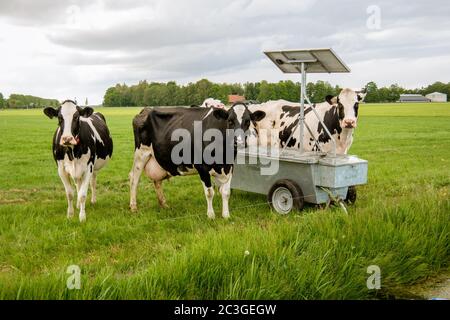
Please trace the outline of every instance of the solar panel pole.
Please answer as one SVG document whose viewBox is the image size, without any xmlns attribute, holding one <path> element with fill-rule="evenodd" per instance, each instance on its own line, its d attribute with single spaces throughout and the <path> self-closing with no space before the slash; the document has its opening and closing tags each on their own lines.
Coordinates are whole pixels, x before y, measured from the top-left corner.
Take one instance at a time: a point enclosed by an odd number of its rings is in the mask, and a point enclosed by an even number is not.
<svg viewBox="0 0 450 320">
<path fill-rule="evenodd" d="M 304 119 L 305 121 L 304 112 L 304 104 L 306 92 L 306 80 L 305 63 L 301 61 L 301 76 L 300 97 L 300 109 L 299 118 L 300 136 L 299 147 L 300 153 L 303 153 L 304 145 L 303 147 L 304 127 Z"/>
</svg>

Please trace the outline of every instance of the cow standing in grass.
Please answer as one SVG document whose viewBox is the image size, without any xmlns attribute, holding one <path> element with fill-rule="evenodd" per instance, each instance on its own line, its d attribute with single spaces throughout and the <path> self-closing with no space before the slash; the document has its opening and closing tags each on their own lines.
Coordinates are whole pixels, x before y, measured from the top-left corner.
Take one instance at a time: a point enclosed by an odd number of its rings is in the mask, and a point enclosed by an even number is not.
<svg viewBox="0 0 450 320">
<path fill-rule="evenodd" d="M 236 155 L 236 145 L 245 144 L 246 139 L 245 134 L 254 128 L 255 123 L 265 117 L 265 112 L 259 111 L 253 113 L 248 110 L 247 106 L 241 104 L 233 106 L 231 109 L 194 107 L 190 108 L 145 108 L 133 119 L 133 126 L 135 142 L 135 151 L 133 167 L 130 173 L 130 207 L 133 211 L 137 210 L 136 196 L 139 180 L 143 171 L 153 181 L 160 206 L 167 207 L 162 188 L 162 182 L 172 176 L 198 174 L 202 182 L 207 203 L 207 214 L 212 220 L 215 216 L 212 203 L 214 194 L 214 190 L 211 178 L 213 177 L 222 197 L 222 217 L 229 218 L 228 200 L 230 195 L 230 187 L 232 176 L 234 159 Z M 190 151 L 186 150 L 178 150 L 181 138 Z M 223 148 L 215 149 L 209 149 L 212 141 Z M 204 157 L 206 151 L 210 151 L 211 159 Z M 176 159 L 179 155 L 183 159 Z M 197 136 L 201 130 L 201 136 Z"/>
<path fill-rule="evenodd" d="M 85 204 L 89 186 L 90 184 L 92 193 L 91 202 L 96 203 L 96 179 L 98 171 L 105 165 L 112 156 L 113 144 L 104 116 L 100 113 L 96 112 L 90 107 L 81 108 L 74 102 L 66 99 L 58 109 L 48 107 L 44 109 L 44 113 L 50 118 L 58 117 L 58 126 L 53 138 L 53 155 L 58 167 L 58 172 L 65 188 L 68 204 L 67 214 L 68 218 L 72 217 L 74 213 L 73 202 L 74 192 L 71 184 L 70 177 L 75 181 L 77 193 L 77 206 L 80 210 L 78 219 L 82 222 L 86 220 Z"/>
<path fill-rule="evenodd" d="M 305 126 L 304 133 L 303 146 L 305 151 L 318 151 L 331 152 L 333 146 L 330 138 L 318 120 L 312 109 L 315 108 L 320 118 L 324 123 L 332 135 L 336 143 L 336 154 L 347 154 L 353 140 L 353 132 L 357 125 L 359 103 L 365 98 L 365 93 L 357 93 L 351 89 L 342 89 L 338 97 L 328 96 L 325 102 L 314 104 L 313 106 L 305 105 L 305 123 L 311 131 Z M 258 110 L 262 110 L 266 112 L 266 116 L 262 121 L 257 123 L 257 129 L 259 133 L 259 144 L 263 146 L 288 147 L 299 148 L 299 136 L 298 117 L 300 108 L 300 104 L 291 102 L 284 100 L 278 100 L 259 104 L 249 105 L 249 109 L 253 112 Z M 315 143 L 314 137 L 319 141 Z"/>
</svg>

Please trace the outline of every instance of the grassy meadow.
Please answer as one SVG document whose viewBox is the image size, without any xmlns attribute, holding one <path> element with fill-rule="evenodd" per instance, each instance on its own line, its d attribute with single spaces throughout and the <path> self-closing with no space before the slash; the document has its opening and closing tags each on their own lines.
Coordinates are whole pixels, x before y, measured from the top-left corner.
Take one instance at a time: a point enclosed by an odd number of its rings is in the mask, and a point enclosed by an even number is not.
<svg viewBox="0 0 450 320">
<path fill-rule="evenodd" d="M 220 195 L 215 197 L 216 220 L 210 221 L 206 215 L 206 202 L 198 176 L 174 178 L 163 184 L 170 209 L 160 209 L 151 183 L 143 176 L 139 187 L 137 215 L 128 210 L 129 199 L 128 176 L 133 157 L 132 118 L 140 108 L 98 108 L 106 117 L 115 144 L 112 162 L 99 173 L 97 205 L 86 204 L 87 222 L 80 225 L 75 209 L 75 219 L 66 219 L 67 205 L 63 186 L 58 176 L 51 150 L 52 136 L 57 124 L 43 115 L 42 110 L 9 110 L 0 112 L 0 299 L 357 299 L 397 297 L 411 285 L 448 270 L 450 253 L 450 103 L 430 104 L 361 104 L 359 123 L 350 153 L 369 161 L 369 183 L 358 188 L 358 202 L 350 207 L 348 216 L 338 208 L 320 209 L 308 205 L 302 213 L 281 216 L 270 210 L 263 195 L 234 191 L 230 199 L 231 219 L 226 221 L 220 217 L 221 205 Z M 78 265 L 81 270 L 81 290 L 69 290 L 66 286 L 69 265 Z M 378 265 L 381 270 L 381 290 L 369 290 L 366 285 L 369 265 Z"/>
</svg>

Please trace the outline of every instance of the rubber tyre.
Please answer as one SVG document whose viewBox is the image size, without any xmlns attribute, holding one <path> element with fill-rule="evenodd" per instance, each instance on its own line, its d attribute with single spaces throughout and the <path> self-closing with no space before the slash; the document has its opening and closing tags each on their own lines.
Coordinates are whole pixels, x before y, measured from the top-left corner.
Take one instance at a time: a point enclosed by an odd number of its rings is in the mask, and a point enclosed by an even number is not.
<svg viewBox="0 0 450 320">
<path fill-rule="evenodd" d="M 267 198 L 270 205 L 272 209 L 281 214 L 287 214 L 294 210 L 297 211 L 301 211 L 304 206 L 304 197 L 303 193 L 301 189 L 293 180 L 284 179 L 276 182 L 271 188 L 268 194 Z"/>
<path fill-rule="evenodd" d="M 357 198 L 357 193 L 356 186 L 349 186 L 348 189 L 347 195 L 345 201 L 345 203 L 350 204 L 354 204 L 356 202 Z"/>
</svg>

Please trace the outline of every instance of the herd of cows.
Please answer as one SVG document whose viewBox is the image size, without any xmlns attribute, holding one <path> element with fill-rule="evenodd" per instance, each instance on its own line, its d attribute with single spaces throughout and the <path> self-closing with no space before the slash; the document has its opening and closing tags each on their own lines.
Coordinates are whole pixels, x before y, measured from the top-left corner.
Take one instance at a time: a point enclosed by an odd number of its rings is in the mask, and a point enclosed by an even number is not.
<svg viewBox="0 0 450 320">
<path fill-rule="evenodd" d="M 300 148 L 298 118 L 300 104 L 284 100 L 270 101 L 260 104 L 251 104 L 239 101 L 228 109 L 221 101 L 207 98 L 201 106 L 164 108 L 144 108 L 133 120 L 135 151 L 133 164 L 130 174 L 130 210 L 137 211 L 136 199 L 139 180 L 142 172 L 153 181 L 160 206 L 167 207 L 166 200 L 162 188 L 162 182 L 172 176 L 198 174 L 202 182 L 207 203 L 207 214 L 210 219 L 215 217 L 212 203 L 214 195 L 213 179 L 222 198 L 222 217 L 229 218 L 229 200 L 234 158 L 237 146 L 247 146 L 254 144 L 278 148 L 288 147 Z M 113 142 L 104 116 L 89 107 L 80 108 L 74 101 L 66 100 L 57 109 L 50 107 L 44 108 L 44 113 L 50 118 L 58 118 L 58 125 L 53 138 L 53 155 L 58 167 L 58 173 L 65 188 L 68 205 L 67 214 L 69 218 L 74 216 L 73 200 L 75 196 L 71 181 L 75 181 L 77 202 L 80 222 L 86 221 L 86 201 L 89 185 L 91 189 L 91 202 L 96 203 L 96 179 L 98 171 L 106 165 L 113 152 Z M 359 102 L 364 99 L 364 94 L 348 89 L 343 89 L 337 97 L 327 96 L 325 102 L 306 106 L 304 111 L 307 130 L 304 134 L 303 146 L 305 151 L 330 151 L 332 147 L 331 140 L 312 110 L 314 108 L 336 142 L 337 154 L 346 154 L 352 143 L 353 131 L 357 124 Z M 216 161 L 212 163 L 196 156 L 194 151 L 198 150 L 201 154 L 208 149 L 210 140 L 203 137 L 190 139 L 192 154 L 182 154 L 182 162 L 174 161 L 173 154 L 179 141 L 174 138 L 180 128 L 195 137 L 194 130 L 199 125 L 204 133 L 211 129 L 227 138 L 230 133 L 240 132 L 232 135 L 232 157 L 225 153 L 215 156 Z M 229 140 L 224 138 L 223 145 Z"/>
</svg>

